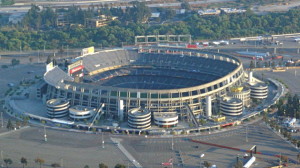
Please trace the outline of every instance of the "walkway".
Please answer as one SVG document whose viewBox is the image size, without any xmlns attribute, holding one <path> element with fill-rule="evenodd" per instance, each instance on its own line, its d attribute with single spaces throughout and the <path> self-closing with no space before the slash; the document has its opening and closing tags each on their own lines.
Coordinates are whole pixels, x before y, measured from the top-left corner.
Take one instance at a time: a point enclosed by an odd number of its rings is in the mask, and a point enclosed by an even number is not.
<svg viewBox="0 0 300 168">
<path fill-rule="evenodd" d="M 110 138 L 113 142 L 117 144 L 118 147 L 121 151 L 132 163 L 136 168 L 142 168 L 142 167 L 136 160 L 124 147 L 121 143 L 120 144 L 121 139 L 114 138 Z"/>
</svg>

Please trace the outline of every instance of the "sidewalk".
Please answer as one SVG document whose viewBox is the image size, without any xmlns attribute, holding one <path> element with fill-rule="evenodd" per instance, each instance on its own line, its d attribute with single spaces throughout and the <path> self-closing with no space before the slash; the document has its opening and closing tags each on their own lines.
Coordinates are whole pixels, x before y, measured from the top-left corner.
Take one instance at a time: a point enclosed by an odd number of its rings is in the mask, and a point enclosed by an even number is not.
<svg viewBox="0 0 300 168">
<path fill-rule="evenodd" d="M 120 144 L 121 139 L 114 138 L 110 138 L 113 142 L 117 144 L 117 146 L 121 151 L 132 163 L 136 168 L 142 168 L 142 167 L 130 153 L 125 149 L 121 143 Z"/>
</svg>

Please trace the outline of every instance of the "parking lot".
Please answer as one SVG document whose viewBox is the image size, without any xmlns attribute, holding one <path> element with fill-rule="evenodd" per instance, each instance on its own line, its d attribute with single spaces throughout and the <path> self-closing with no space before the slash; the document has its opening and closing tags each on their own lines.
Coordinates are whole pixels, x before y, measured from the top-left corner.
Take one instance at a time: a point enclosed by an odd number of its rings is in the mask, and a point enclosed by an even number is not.
<svg viewBox="0 0 300 168">
<path fill-rule="evenodd" d="M 253 145 L 257 145 L 258 151 L 266 153 L 275 154 L 281 153 L 296 160 L 297 150 L 274 133 L 262 123 L 258 122 L 248 126 L 248 142 L 246 142 L 246 127 L 208 135 L 202 135 L 194 137 L 174 138 L 173 140 L 174 146 L 172 151 L 172 138 L 168 138 L 158 139 L 154 138 L 149 139 L 141 138 L 124 138 L 124 145 L 144 167 L 160 167 L 162 162 L 167 162 L 172 156 L 175 166 L 183 162 L 185 167 L 196 167 L 200 165 L 200 160 L 199 156 L 204 152 L 205 156 L 201 161 L 207 161 L 218 166 L 218 168 L 225 168 L 232 167 L 235 163 L 237 155 L 241 157 L 246 153 L 219 148 L 195 143 L 188 141 L 189 138 L 226 146 L 245 149 L 250 149 Z M 259 168 L 271 166 L 278 161 L 277 158 L 261 155 L 255 155 L 259 158 L 253 167 L 255 168 Z"/>
</svg>

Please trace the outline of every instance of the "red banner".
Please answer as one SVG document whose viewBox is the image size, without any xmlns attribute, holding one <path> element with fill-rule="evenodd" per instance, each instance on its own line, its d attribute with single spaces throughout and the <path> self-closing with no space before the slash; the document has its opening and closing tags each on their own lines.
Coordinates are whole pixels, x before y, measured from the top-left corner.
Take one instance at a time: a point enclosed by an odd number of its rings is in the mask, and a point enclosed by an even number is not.
<svg viewBox="0 0 300 168">
<path fill-rule="evenodd" d="M 172 163 L 170 162 L 165 162 L 161 164 L 164 166 L 172 166 Z"/>
<path fill-rule="evenodd" d="M 84 69 L 84 66 L 82 65 L 79 66 L 74 68 L 70 70 L 70 74 L 71 74 L 80 70 Z"/>
</svg>

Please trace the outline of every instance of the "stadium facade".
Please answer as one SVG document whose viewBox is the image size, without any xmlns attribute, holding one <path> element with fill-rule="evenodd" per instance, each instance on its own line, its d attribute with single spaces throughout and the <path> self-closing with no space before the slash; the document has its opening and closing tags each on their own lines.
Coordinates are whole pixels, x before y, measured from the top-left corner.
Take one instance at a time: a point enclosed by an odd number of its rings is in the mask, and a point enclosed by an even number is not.
<svg viewBox="0 0 300 168">
<path fill-rule="evenodd" d="M 69 100 L 71 106 L 78 105 L 88 107 L 99 108 L 102 103 L 105 103 L 104 111 L 106 116 L 110 116 L 122 120 L 127 117 L 128 111 L 133 108 L 142 107 L 151 111 L 151 113 L 176 113 L 180 116 L 184 114 L 185 109 L 184 105 L 188 103 L 194 114 L 203 114 L 210 116 L 213 109 L 211 105 L 217 102 L 218 98 L 226 96 L 231 87 L 240 85 L 245 82 L 244 72 L 242 63 L 238 59 L 228 55 L 200 50 L 179 48 L 150 47 L 134 50 L 127 50 L 119 49 L 102 51 L 89 53 L 77 58 L 77 62 L 70 66 L 68 72 L 63 71 L 60 67 L 47 67 L 47 71 L 44 75 L 44 79 L 48 85 L 46 99 L 64 98 Z"/>
</svg>

